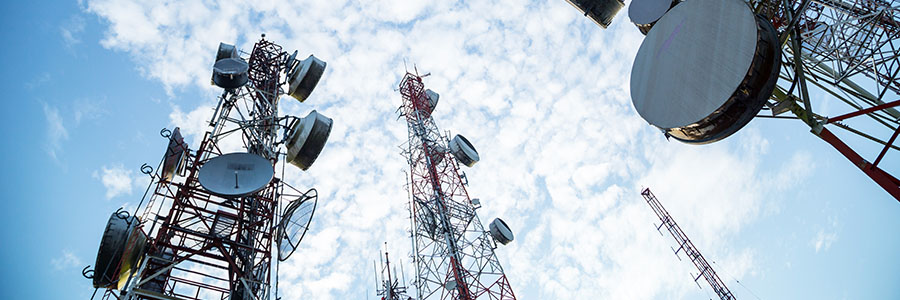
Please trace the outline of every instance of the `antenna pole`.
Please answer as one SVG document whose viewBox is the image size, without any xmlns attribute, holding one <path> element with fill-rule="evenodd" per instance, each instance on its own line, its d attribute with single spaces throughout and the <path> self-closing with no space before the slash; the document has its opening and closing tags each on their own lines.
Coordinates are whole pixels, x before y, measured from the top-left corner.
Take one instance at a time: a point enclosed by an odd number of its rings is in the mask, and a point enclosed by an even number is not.
<svg viewBox="0 0 900 300">
<path fill-rule="evenodd" d="M 732 300 L 736 298 L 733 295 L 699 251 L 688 238 L 671 216 L 652 193 L 648 187 L 642 190 L 641 194 L 653 211 L 659 218 L 661 222 L 660 228 L 664 226 L 679 245 L 679 249 L 675 251 L 676 257 L 679 250 L 687 255 L 700 273 L 694 280 L 695 282 L 702 277 L 709 283 L 715 293 L 723 300 Z"/>
</svg>

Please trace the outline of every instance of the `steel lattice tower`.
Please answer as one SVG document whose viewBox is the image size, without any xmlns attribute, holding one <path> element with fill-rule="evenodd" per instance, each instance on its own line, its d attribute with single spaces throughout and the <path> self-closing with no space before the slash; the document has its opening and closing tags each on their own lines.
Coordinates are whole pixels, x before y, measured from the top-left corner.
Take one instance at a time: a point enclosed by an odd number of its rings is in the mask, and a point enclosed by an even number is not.
<svg viewBox="0 0 900 300">
<path fill-rule="evenodd" d="M 764 117 L 800 119 L 811 128 L 811 132 L 832 146 L 893 197 L 900 202 L 900 180 L 879 165 L 889 150 L 900 150 L 894 143 L 900 131 L 900 112 L 895 107 L 900 106 L 900 22 L 900 8 L 894 1 L 876 0 L 749 0 L 750 5 L 756 13 L 770 20 L 778 32 L 785 56 L 778 85 L 766 108 L 771 111 L 771 115 L 758 115 Z M 815 99 L 811 98 L 808 90 L 809 86 L 815 86 L 847 105 L 839 116 L 827 117 L 816 113 L 814 109 Z M 858 153 L 865 143 L 846 142 L 852 135 L 875 143 L 881 149 L 871 162 Z M 828 128 L 838 128 L 846 133 L 843 140 Z M 790 111 L 795 117 L 781 116 Z"/>
<path fill-rule="evenodd" d="M 516 299 L 494 250 L 497 244 L 485 230 L 475 211 L 477 207 L 469 197 L 457 161 L 442 147 L 450 142 L 449 138 L 440 132 L 431 115 L 433 107 L 426 95 L 422 78 L 416 74 L 406 73 L 399 86 L 403 103 L 400 109 L 401 116 L 406 118 L 408 129 L 408 141 L 404 153 L 410 165 L 408 188 L 410 193 L 411 235 L 416 271 L 415 287 L 418 299 Z"/>
<path fill-rule="evenodd" d="M 662 205 L 652 193 L 649 188 L 645 188 L 641 194 L 648 204 L 659 218 L 661 223 L 657 229 L 658 231 L 664 226 L 680 247 L 675 251 L 676 257 L 681 250 L 689 257 L 691 261 L 700 272 L 698 276 L 694 278 L 695 282 L 702 277 L 707 281 L 720 299 L 725 300 L 733 300 L 735 298 L 731 292 L 702 255 Z"/>
<path fill-rule="evenodd" d="M 299 191 L 282 180 L 284 160 L 278 168 L 279 158 L 286 154 L 278 148 L 282 145 L 291 148 L 288 136 L 302 118 L 278 115 L 278 101 L 283 94 L 282 85 L 296 79 L 282 72 L 293 70 L 295 53 L 290 56 L 278 45 L 264 38 L 256 43 L 246 63 L 233 45 L 220 44 L 218 61 L 231 59 L 244 63 L 243 68 L 224 69 L 224 80 L 236 80 L 235 87 L 225 87 L 206 132 L 197 150 L 189 149 L 178 132 L 165 129 L 160 133 L 170 140 L 170 147 L 156 171 L 145 163 L 141 171 L 151 177 L 151 185 L 136 210 L 137 229 L 148 238 L 147 246 L 138 252 L 145 253 L 132 273 L 117 274 L 118 284 L 106 288 L 102 299 L 151 299 L 172 300 L 195 299 L 270 299 L 273 289 L 272 269 L 283 254 L 277 248 L 286 235 L 282 211 L 291 204 L 296 205 L 317 197 Z M 201 186 L 200 169 L 208 162 L 225 154 L 224 141 L 229 140 L 232 147 L 239 138 L 242 151 L 264 158 L 276 169 L 274 176 L 261 190 L 239 197 L 220 197 Z M 175 152 L 184 152 L 182 169 L 178 171 L 168 162 Z M 124 259 L 109 264 L 117 269 L 123 264 Z M 98 276 L 106 270 L 97 269 L 93 276 Z M 130 238 L 125 253 L 133 248 Z M 299 240 L 289 241 L 294 248 Z M 238 172 L 234 171 L 236 189 Z M 238 161 L 235 168 L 243 168 Z M 101 255 L 105 245 L 101 241 Z M 287 161 L 294 162 L 289 154 Z M 273 253 L 278 255 L 273 261 Z"/>
<path fill-rule="evenodd" d="M 389 255 L 385 249 L 384 256 L 384 260 L 381 267 L 381 275 L 380 286 L 378 285 L 379 281 L 378 276 L 378 267 L 376 267 L 376 292 L 378 296 L 381 296 L 380 300 L 411 300 L 412 298 L 407 295 L 407 286 L 402 286 L 397 274 L 396 269 L 393 270 L 394 272 L 392 277 Z"/>
</svg>

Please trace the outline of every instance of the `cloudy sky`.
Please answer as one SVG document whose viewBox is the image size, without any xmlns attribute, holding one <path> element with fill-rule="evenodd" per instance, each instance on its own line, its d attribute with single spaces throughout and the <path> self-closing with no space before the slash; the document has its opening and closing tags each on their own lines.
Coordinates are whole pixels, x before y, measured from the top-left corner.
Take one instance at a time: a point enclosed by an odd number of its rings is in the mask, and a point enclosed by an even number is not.
<svg viewBox="0 0 900 300">
<path fill-rule="evenodd" d="M 261 34 L 289 49 L 323 58 L 329 66 L 310 99 L 303 103 L 283 97 L 280 111 L 302 117 L 312 108 L 334 119 L 334 130 L 320 158 L 308 172 L 290 169 L 284 177 L 295 186 L 318 188 L 320 202 L 311 229 L 297 253 L 280 267 L 280 293 L 284 299 L 375 299 L 372 264 L 385 243 L 411 277 L 404 171 L 407 167 L 398 147 L 406 140 L 406 128 L 394 111 L 401 101 L 396 86 L 407 69 L 426 73 L 425 86 L 442 94 L 434 115 L 441 129 L 465 135 L 477 148 L 483 161 L 466 170 L 469 195 L 482 199 L 481 222 L 501 217 L 513 228 L 517 240 L 496 250 L 518 299 L 705 299 L 715 296 L 705 282 L 693 283 L 694 266 L 672 254 L 673 240 L 655 230 L 658 220 L 640 196 L 641 187 L 651 188 L 738 299 L 900 299 L 900 204 L 798 121 L 758 119 L 724 141 L 699 147 L 667 140 L 638 116 L 631 104 L 628 85 L 631 63 L 643 37 L 621 11 L 608 30 L 602 30 L 563 0 L 526 1 L 182 1 L 85 0 L 77 1 L 4 1 L 1 87 L 6 90 L 2 186 L 6 194 L 0 214 L 0 264 L 5 267 L 0 294 L 7 299 L 87 299 L 93 291 L 80 269 L 93 263 L 107 216 L 120 207 L 137 205 L 149 183 L 138 167 L 158 162 L 167 144 L 158 130 L 180 126 L 195 149 L 220 91 L 208 84 L 218 42 L 233 43 L 248 53 Z M 821 113 L 835 115 L 847 110 L 822 93 L 814 91 Z M 893 153 L 881 165 L 898 172 L 900 155 Z M 863 156 L 873 157 L 877 151 L 863 146 Z"/>
</svg>

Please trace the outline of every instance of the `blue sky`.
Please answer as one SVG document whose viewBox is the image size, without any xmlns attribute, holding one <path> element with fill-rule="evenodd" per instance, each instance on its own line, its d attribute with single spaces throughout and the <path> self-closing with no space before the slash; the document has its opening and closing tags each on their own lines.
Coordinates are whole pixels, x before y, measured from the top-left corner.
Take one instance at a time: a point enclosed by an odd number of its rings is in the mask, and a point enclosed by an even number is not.
<svg viewBox="0 0 900 300">
<path fill-rule="evenodd" d="M 394 90 L 407 65 L 432 74 L 424 84 L 442 95 L 434 115 L 440 127 L 469 137 L 482 155 L 482 162 L 467 171 L 470 196 L 482 198 L 481 221 L 502 217 L 514 229 L 517 241 L 496 250 L 519 299 L 696 299 L 709 297 L 707 284 L 691 282 L 692 265 L 671 255 L 672 240 L 655 232 L 657 220 L 640 196 L 640 188 L 648 185 L 710 261 L 737 297 L 755 299 L 900 299 L 900 234 L 900 205 L 798 121 L 757 119 L 732 137 L 712 145 L 694 146 L 667 140 L 634 113 L 628 93 L 628 73 L 641 36 L 622 10 L 608 30 L 602 30 L 565 2 L 472 1 L 401 4 L 390 1 L 281 3 L 277 1 L 172 3 L 85 1 L 3 2 L 2 90 L 6 91 L 4 165 L 0 261 L 5 267 L 0 296 L 11 299 L 87 299 L 93 290 L 79 272 L 93 261 L 107 217 L 120 206 L 137 205 L 148 183 L 139 166 L 158 163 L 167 142 L 157 134 L 162 127 L 181 126 L 194 148 L 218 92 L 208 84 L 211 61 L 219 41 L 230 42 L 248 52 L 262 31 L 287 49 L 314 54 L 327 62 L 329 67 L 311 99 L 301 104 L 289 98 L 282 99 L 281 113 L 302 116 L 313 108 L 335 119 L 335 128 L 322 155 L 310 172 L 291 170 L 284 177 L 299 186 L 319 189 L 319 206 L 310 232 L 293 259 L 281 265 L 281 293 L 288 299 L 375 299 L 371 266 L 384 242 L 407 263 L 405 164 L 399 150 L 407 130 L 393 112 L 401 98 Z M 820 92 L 812 92 L 826 114 L 836 115 L 846 109 Z M 897 174 L 900 157 L 895 151 L 881 164 Z M 877 149 L 860 142 L 864 157 L 874 157 Z"/>
</svg>

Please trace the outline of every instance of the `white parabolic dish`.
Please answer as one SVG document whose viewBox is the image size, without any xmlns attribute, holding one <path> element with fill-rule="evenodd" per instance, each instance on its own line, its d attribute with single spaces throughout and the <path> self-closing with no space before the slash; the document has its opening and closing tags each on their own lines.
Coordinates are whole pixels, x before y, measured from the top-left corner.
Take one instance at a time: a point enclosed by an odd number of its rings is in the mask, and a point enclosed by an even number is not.
<svg viewBox="0 0 900 300">
<path fill-rule="evenodd" d="M 668 11 L 672 4 L 672 0 L 634 0 L 629 4 L 628 15 L 631 21 L 636 24 L 643 25 L 650 24 L 658 20 Z"/>
<path fill-rule="evenodd" d="M 750 10 L 742 0 L 690 0 L 675 6 L 658 21 L 642 43 L 634 61 L 631 76 L 631 93 L 634 106 L 640 116 L 653 125 L 662 128 L 676 128 L 686 126 L 702 120 L 724 105 L 747 75 L 755 53 L 757 38 L 757 24 Z"/>
<path fill-rule="evenodd" d="M 509 227 L 503 220 L 499 218 L 495 218 L 489 225 L 490 232 L 494 239 L 502 244 L 506 245 L 514 239 L 513 233 Z"/>
<path fill-rule="evenodd" d="M 212 194 L 227 198 L 232 198 L 246 196 L 257 192 L 265 187 L 274 177 L 274 168 L 268 160 L 258 155 L 250 153 L 230 153 L 210 159 L 200 168 L 198 177 L 201 186 Z"/>
</svg>

